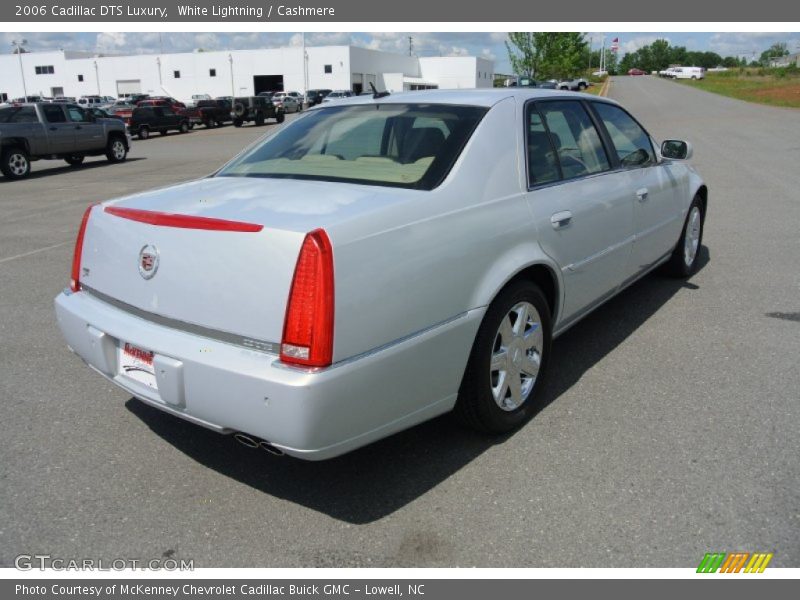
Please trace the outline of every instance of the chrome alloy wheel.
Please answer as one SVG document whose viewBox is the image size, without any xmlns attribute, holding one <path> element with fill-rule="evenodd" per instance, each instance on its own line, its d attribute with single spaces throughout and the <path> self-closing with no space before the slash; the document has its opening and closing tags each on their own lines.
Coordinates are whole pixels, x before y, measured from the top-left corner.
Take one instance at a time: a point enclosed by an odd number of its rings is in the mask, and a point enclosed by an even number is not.
<svg viewBox="0 0 800 600">
<path fill-rule="evenodd" d="M 531 303 L 523 301 L 513 306 L 503 319 L 495 336 L 490 363 L 490 384 L 495 402 L 504 411 L 514 411 L 526 401 L 534 386 L 542 359 L 542 351 L 544 343 L 540 314 Z"/>
<path fill-rule="evenodd" d="M 699 247 L 702 223 L 701 214 L 699 207 L 693 206 L 690 211 L 687 221 L 686 229 L 684 237 L 684 260 L 687 267 L 692 265 L 696 257 Z"/>
<path fill-rule="evenodd" d="M 116 160 L 121 160 L 125 157 L 126 151 L 123 142 L 119 140 L 115 140 L 112 144 L 111 149 L 112 154 Z"/>
<path fill-rule="evenodd" d="M 24 154 L 17 152 L 12 152 L 7 159 L 8 168 L 15 177 L 20 177 L 25 175 L 28 170 L 28 159 Z"/>
</svg>

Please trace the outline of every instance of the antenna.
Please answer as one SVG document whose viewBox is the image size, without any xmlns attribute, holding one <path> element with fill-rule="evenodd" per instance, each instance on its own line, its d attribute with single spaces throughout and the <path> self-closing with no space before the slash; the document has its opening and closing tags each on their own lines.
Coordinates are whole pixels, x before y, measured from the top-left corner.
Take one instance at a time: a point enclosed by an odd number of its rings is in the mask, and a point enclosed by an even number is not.
<svg viewBox="0 0 800 600">
<path fill-rule="evenodd" d="M 376 88 L 374 83 L 370 81 L 369 85 L 373 93 L 373 99 L 378 99 L 389 96 L 391 94 L 388 91 L 378 92 Z"/>
</svg>

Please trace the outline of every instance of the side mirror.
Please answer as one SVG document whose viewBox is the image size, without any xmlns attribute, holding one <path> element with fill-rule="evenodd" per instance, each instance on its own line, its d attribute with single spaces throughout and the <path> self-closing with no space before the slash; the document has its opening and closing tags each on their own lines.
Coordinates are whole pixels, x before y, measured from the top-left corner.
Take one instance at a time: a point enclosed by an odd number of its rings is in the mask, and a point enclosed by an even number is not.
<svg viewBox="0 0 800 600">
<path fill-rule="evenodd" d="M 687 160 L 691 159 L 693 152 L 692 145 L 688 142 L 680 140 L 665 140 L 661 146 L 661 154 L 663 158 L 675 160 Z"/>
</svg>

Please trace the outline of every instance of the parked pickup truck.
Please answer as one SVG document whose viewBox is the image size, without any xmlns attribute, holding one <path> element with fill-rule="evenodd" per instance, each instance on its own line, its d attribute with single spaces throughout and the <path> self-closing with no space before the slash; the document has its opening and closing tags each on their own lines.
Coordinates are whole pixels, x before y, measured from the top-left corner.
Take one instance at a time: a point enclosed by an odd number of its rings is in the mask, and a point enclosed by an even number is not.
<svg viewBox="0 0 800 600">
<path fill-rule="evenodd" d="M 72 166 L 80 165 L 86 156 L 105 155 L 110 162 L 121 162 L 126 159 L 131 143 L 124 123 L 116 119 L 96 118 L 91 111 L 74 104 L 50 103 L 23 103 L 0 107 L 0 169 L 6 178 L 19 179 L 29 175 L 32 161 L 43 159 L 63 159 Z"/>
<path fill-rule="evenodd" d="M 206 99 L 197 101 L 196 106 L 186 109 L 183 114 L 190 119 L 191 124 L 201 124 L 208 128 L 217 126 L 221 126 L 226 122 L 232 121 L 231 108 L 230 102 L 224 99 Z"/>
</svg>

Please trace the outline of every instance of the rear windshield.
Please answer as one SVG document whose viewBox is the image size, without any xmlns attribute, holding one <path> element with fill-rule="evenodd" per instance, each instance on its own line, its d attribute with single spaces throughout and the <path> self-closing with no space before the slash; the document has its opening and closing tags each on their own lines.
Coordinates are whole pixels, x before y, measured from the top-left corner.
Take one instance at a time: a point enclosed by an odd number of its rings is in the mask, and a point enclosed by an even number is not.
<svg viewBox="0 0 800 600">
<path fill-rule="evenodd" d="M 444 179 L 487 109 L 482 107 L 416 104 L 367 104 L 369 105 L 336 106 L 312 111 L 286 127 L 222 169 L 217 176 L 285 178 L 348 182 L 428 190 L 433 189 Z"/>
<path fill-rule="evenodd" d="M 39 120 L 34 108 L 29 106 L 21 107 L 11 106 L 13 107 L 8 107 L 0 108 L 0 123 L 35 123 Z"/>
</svg>

